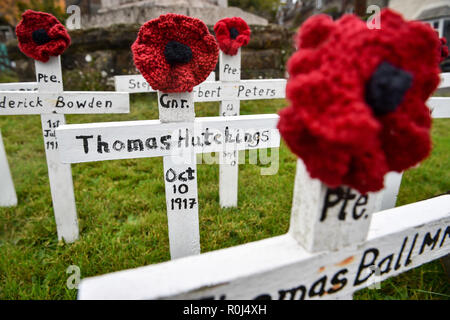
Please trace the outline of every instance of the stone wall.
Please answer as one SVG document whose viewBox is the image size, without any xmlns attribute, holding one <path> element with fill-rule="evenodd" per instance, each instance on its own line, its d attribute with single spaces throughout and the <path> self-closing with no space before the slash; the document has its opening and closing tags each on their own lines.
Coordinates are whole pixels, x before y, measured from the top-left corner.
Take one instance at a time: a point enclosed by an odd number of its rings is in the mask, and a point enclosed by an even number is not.
<svg viewBox="0 0 450 320">
<path fill-rule="evenodd" d="M 215 6 L 206 1 L 204 6 L 172 5 L 168 6 L 167 3 L 158 4 L 151 2 L 141 2 L 131 5 L 125 5 L 115 8 L 101 9 L 96 15 L 81 15 L 81 28 L 106 27 L 115 24 L 130 24 L 134 23 L 143 24 L 149 20 L 156 18 L 163 14 L 170 12 L 198 18 L 207 24 L 212 25 L 221 19 L 227 17 L 240 17 L 245 20 L 248 24 L 265 26 L 268 25 L 267 19 L 255 15 L 236 7 L 230 7 L 224 8 Z M 182 4 L 184 1 L 180 1 Z"/>
<path fill-rule="evenodd" d="M 66 90 L 113 90 L 111 76 L 126 74 L 136 74 L 130 47 L 135 40 L 139 29 L 139 25 L 117 25 L 106 28 L 96 28 L 85 30 L 79 30 L 69 31 L 73 42 L 62 56 L 62 61 L 65 79 L 64 84 Z M 294 50 L 292 44 L 293 33 L 280 26 L 271 25 L 267 26 L 251 26 L 252 36 L 250 43 L 242 50 L 242 79 L 273 78 L 284 77 L 286 60 Z M 19 51 L 16 41 L 10 41 L 7 46 L 10 59 L 16 62 L 16 70 L 21 81 L 34 81 L 35 77 L 33 61 L 25 56 Z M 211 26 L 209 31 L 213 31 Z"/>
</svg>

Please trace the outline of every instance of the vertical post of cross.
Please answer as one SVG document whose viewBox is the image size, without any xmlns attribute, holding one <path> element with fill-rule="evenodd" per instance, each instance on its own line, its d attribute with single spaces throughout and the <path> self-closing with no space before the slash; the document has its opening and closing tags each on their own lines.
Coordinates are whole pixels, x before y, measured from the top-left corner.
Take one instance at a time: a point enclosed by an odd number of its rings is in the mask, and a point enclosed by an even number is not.
<svg viewBox="0 0 450 320">
<path fill-rule="evenodd" d="M 396 204 L 402 180 L 403 173 L 394 172 L 390 172 L 385 176 L 385 180 L 384 182 L 385 188 L 383 192 L 383 198 L 380 210 L 385 210 L 393 208 L 397 205 Z"/>
<path fill-rule="evenodd" d="M 238 200 L 238 162 L 239 154 L 237 150 L 225 150 L 219 154 L 219 195 L 221 207 L 236 207 Z M 228 55 L 220 51 L 219 66 L 220 70 L 219 75 L 220 82 L 225 82 L 240 81 L 241 73 L 241 49 L 238 49 L 238 53 L 233 56 Z M 220 109 L 220 116 L 236 116 L 240 114 L 240 102 L 238 99 L 222 100 L 221 102 Z"/>
<path fill-rule="evenodd" d="M 311 252 L 330 251 L 336 251 L 345 247 L 355 246 L 365 241 L 368 233 L 372 215 L 380 209 L 383 192 L 362 194 L 355 190 L 346 186 L 342 186 L 335 188 L 330 188 L 319 180 L 311 178 L 302 160 L 298 158 L 289 233 L 307 250 Z M 346 298 L 351 299 L 351 295 Z"/>
<path fill-rule="evenodd" d="M 11 207 L 17 205 L 17 195 L 15 190 L 14 183 L 12 178 L 10 169 L 2 137 L 0 131 L 0 207 Z M 0 91 L 30 91 L 37 90 L 37 84 L 33 82 L 26 82 L 22 83 L 4 83 L 0 84 Z"/>
<path fill-rule="evenodd" d="M 197 174 L 196 159 L 196 155 L 193 148 L 187 147 L 185 154 L 177 154 L 163 157 L 166 202 L 168 221 L 169 242 L 171 259 L 179 258 L 200 253 L 200 242 L 198 208 Z M 194 94 L 189 92 L 179 93 L 165 93 L 158 91 L 158 99 L 159 115 L 160 121 L 164 123 L 175 122 L 183 122 L 194 123 L 195 118 L 194 101 Z M 193 125 L 186 133 L 183 143 L 190 145 L 189 137 L 193 136 Z M 173 140 L 172 143 L 179 143 Z"/>
<path fill-rule="evenodd" d="M 0 131 L 0 207 L 11 207 L 17 205 L 17 197 L 13 181 L 8 163 L 7 156 L 4 148 L 3 139 Z"/>
<path fill-rule="evenodd" d="M 71 170 L 70 164 L 63 164 L 59 162 L 58 147 L 58 143 L 55 136 L 55 129 L 61 125 L 65 124 L 65 116 L 62 114 L 42 114 L 41 119 L 48 170 L 49 180 L 50 185 L 58 238 L 60 240 L 64 239 L 67 242 L 72 242 L 78 239 L 79 233 Z M 51 57 L 49 61 L 45 63 L 36 60 L 35 63 L 36 74 L 39 92 L 63 92 L 63 84 L 60 55 L 56 57 Z"/>
</svg>

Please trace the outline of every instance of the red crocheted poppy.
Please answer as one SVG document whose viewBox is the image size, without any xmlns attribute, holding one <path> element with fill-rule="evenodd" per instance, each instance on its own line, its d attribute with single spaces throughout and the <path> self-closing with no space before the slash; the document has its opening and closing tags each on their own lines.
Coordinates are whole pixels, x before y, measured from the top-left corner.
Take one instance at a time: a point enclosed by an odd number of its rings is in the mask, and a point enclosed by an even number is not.
<svg viewBox="0 0 450 320">
<path fill-rule="evenodd" d="M 70 37 L 65 28 L 53 15 L 46 13 L 28 10 L 22 15 L 22 19 L 16 27 L 16 33 L 18 40 L 20 50 L 29 57 L 43 62 L 47 62 L 51 56 L 60 56 L 70 44 L 71 40 Z"/>
<path fill-rule="evenodd" d="M 345 15 L 335 23 L 326 15 L 315 16 L 306 21 L 299 31 L 298 39 L 299 49 L 288 61 L 289 78 L 286 91 L 290 106 L 280 112 L 279 130 L 291 150 L 304 161 L 311 177 L 319 179 L 332 188 L 345 184 L 363 193 L 382 190 L 384 175 L 390 171 L 402 171 L 416 164 L 429 155 L 431 147 L 430 134 L 431 119 L 430 112 L 425 103 L 439 83 L 440 40 L 430 26 L 420 22 L 406 22 L 399 14 L 387 9 L 381 12 L 381 29 L 368 29 L 367 24 L 353 15 Z"/>
<path fill-rule="evenodd" d="M 440 38 L 441 44 L 441 51 L 440 49 L 441 58 L 440 62 L 444 61 L 449 55 L 449 49 L 447 45 L 447 41 L 446 38 L 442 37 L 444 38 Z"/>
<path fill-rule="evenodd" d="M 193 87 L 205 80 L 216 67 L 218 56 L 218 48 L 215 40 L 204 23 L 198 19 L 177 14 L 166 14 L 147 22 L 140 28 L 138 36 L 132 47 L 133 56 L 135 65 L 152 88 L 165 92 L 181 92 L 192 91 Z"/>
<path fill-rule="evenodd" d="M 220 20 L 215 24 L 214 29 L 218 43 L 219 43 L 219 47 L 225 54 L 230 55 L 236 55 L 239 48 L 248 44 L 250 40 L 251 31 L 248 25 L 242 18 L 238 17 L 234 17 L 230 18 L 225 18 Z"/>
</svg>

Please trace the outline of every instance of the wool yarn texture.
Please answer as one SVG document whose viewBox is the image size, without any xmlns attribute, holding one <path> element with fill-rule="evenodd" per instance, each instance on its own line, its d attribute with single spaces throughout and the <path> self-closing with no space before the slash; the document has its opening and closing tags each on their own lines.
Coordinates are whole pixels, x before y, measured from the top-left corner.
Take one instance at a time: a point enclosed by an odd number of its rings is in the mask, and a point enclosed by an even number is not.
<svg viewBox="0 0 450 320">
<path fill-rule="evenodd" d="M 215 34 L 219 45 L 220 50 L 226 54 L 233 56 L 237 54 L 239 48 L 248 44 L 250 40 L 251 31 L 245 20 L 239 17 L 233 17 L 231 18 L 225 18 L 220 20 L 215 24 L 214 29 Z"/>
<path fill-rule="evenodd" d="M 302 25 L 297 35 L 297 50 L 288 61 L 289 77 L 286 90 L 289 106 L 281 111 L 278 127 L 283 138 L 293 153 L 303 160 L 311 177 L 317 178 L 330 187 L 349 186 L 363 193 L 379 191 L 383 188 L 385 174 L 391 171 L 401 172 L 416 165 L 430 154 L 431 146 L 430 132 L 431 116 L 426 102 L 440 82 L 439 64 L 442 59 L 443 52 L 441 40 L 429 25 L 418 21 L 405 21 L 401 15 L 389 9 L 381 11 L 381 29 L 369 29 L 364 21 L 353 15 L 345 15 L 335 22 L 327 15 L 313 16 Z"/>
<path fill-rule="evenodd" d="M 16 28 L 16 32 L 19 48 L 25 55 L 33 59 L 43 62 L 47 62 L 51 56 L 58 56 L 62 54 L 71 43 L 70 37 L 66 29 L 53 15 L 42 12 L 37 12 L 32 10 L 28 10 L 23 13 L 21 21 L 18 24 Z"/>
<path fill-rule="evenodd" d="M 137 39 L 132 46 L 133 57 L 135 65 L 151 87 L 156 90 L 169 93 L 174 92 L 191 92 L 195 86 L 203 82 L 216 67 L 219 50 L 214 36 L 210 34 L 206 25 L 199 19 L 177 14 L 169 13 L 147 22 L 140 28 Z"/>
</svg>

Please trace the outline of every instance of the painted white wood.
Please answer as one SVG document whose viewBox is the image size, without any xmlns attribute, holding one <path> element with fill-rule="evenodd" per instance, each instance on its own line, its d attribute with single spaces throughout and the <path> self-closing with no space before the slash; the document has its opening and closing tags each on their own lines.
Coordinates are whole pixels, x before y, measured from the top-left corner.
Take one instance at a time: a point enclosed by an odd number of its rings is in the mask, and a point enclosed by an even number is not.
<svg viewBox="0 0 450 320">
<path fill-rule="evenodd" d="M 221 100 L 220 111 L 220 116 L 230 117 L 231 116 L 239 116 L 240 114 L 240 101 L 238 100 L 223 100 L 222 102 Z"/>
<path fill-rule="evenodd" d="M 193 88 L 195 102 L 202 102 L 221 101 L 225 99 L 238 100 L 247 100 L 276 99 L 285 98 L 286 79 L 259 79 L 257 80 L 247 80 L 233 81 L 225 83 L 220 81 L 206 81 Z M 150 89 L 141 84 L 146 80 L 140 75 L 134 75 L 130 76 L 115 76 L 116 86 L 116 91 L 132 93 L 156 92 L 152 89 Z M 137 87 L 135 83 L 142 83 Z M 132 81 L 133 85 L 129 85 L 130 81 Z"/>
<path fill-rule="evenodd" d="M 239 151 L 230 148 L 219 154 L 219 196 L 220 206 L 225 208 L 228 207 L 237 207 L 238 203 L 238 189 Z M 221 101 L 220 112 L 220 116 L 231 117 L 240 115 L 240 104 L 239 100 L 225 100 Z"/>
<path fill-rule="evenodd" d="M 439 36 L 440 38 L 444 36 L 444 19 L 439 19 L 439 23 L 438 30 Z"/>
<path fill-rule="evenodd" d="M 37 91 L 38 87 L 37 82 L 19 82 L 15 83 L 0 83 L 0 91 Z"/>
<path fill-rule="evenodd" d="M 432 113 L 432 117 L 435 118 L 450 118 L 450 97 L 433 97 L 428 100 L 427 103 Z"/>
<path fill-rule="evenodd" d="M 220 112 L 220 116 L 239 116 L 240 100 L 270 99 L 277 98 L 285 98 L 286 79 L 256 80 L 240 80 L 241 54 L 240 50 L 236 56 L 229 56 L 220 51 L 219 75 L 221 80 L 216 82 L 214 73 L 213 72 L 207 80 L 193 89 L 194 97 L 194 102 L 221 101 Z M 238 152 L 235 150 L 231 150 L 219 154 L 219 191 L 220 205 L 223 207 L 236 207 L 238 199 Z M 140 92 L 154 92 L 145 80 L 142 75 L 133 75 L 129 76 L 115 76 L 115 83 L 116 91 L 121 91 L 133 93 Z M 174 121 L 182 121 L 185 117 L 189 122 L 195 114 L 184 115 L 180 112 Z M 166 119 L 160 107 L 160 115 L 163 115 L 163 122 L 173 121 L 170 119 Z M 162 98 L 158 95 L 158 99 Z"/>
<path fill-rule="evenodd" d="M 233 56 L 228 55 L 220 51 L 219 56 L 219 77 L 221 81 L 227 81 L 225 82 L 234 81 L 239 81 L 241 77 L 241 49 L 238 49 L 238 53 Z"/>
<path fill-rule="evenodd" d="M 286 80 L 284 79 L 260 79 L 258 80 L 245 80 L 226 82 L 217 81 L 215 82 L 205 82 L 197 86 L 193 89 L 195 95 L 194 100 L 196 102 L 219 101 L 226 100 L 252 100 L 285 98 Z"/>
<path fill-rule="evenodd" d="M 0 207 L 11 207 L 17 205 L 17 197 L 12 177 L 10 171 L 9 165 L 4 147 L 3 140 L 0 131 Z"/>
<path fill-rule="evenodd" d="M 147 82 L 143 76 L 139 74 L 140 75 L 128 75 L 114 76 L 115 86 L 115 90 L 119 92 L 137 93 L 152 92 L 156 92 Z"/>
<path fill-rule="evenodd" d="M 238 201 L 238 186 L 239 152 L 235 150 L 233 150 L 226 152 L 221 152 L 219 155 L 220 159 L 219 164 L 219 193 L 220 205 L 222 208 L 233 207 L 237 207 Z"/>
<path fill-rule="evenodd" d="M 442 73 L 440 74 L 441 78 L 441 82 L 439 86 L 439 88 L 446 88 L 450 87 L 450 73 Z"/>
<path fill-rule="evenodd" d="M 136 93 L 152 92 L 156 92 L 147 82 L 143 76 L 139 74 L 140 75 L 128 75 L 114 76 L 115 86 L 115 91 L 121 92 Z M 205 81 L 215 81 L 215 74 L 216 73 L 212 72 Z"/>
<path fill-rule="evenodd" d="M 313 252 L 322 251 L 331 251 L 365 241 L 371 220 L 372 213 L 377 212 L 381 205 L 380 193 L 369 193 L 363 196 L 357 191 L 344 186 L 333 189 L 328 187 L 319 180 L 310 177 L 302 160 L 298 158 L 294 190 L 294 194 L 290 226 L 290 232 L 295 239 L 309 251 Z"/>
<path fill-rule="evenodd" d="M 158 98 L 159 118 L 162 123 L 179 122 L 193 122 L 195 118 L 195 111 L 194 107 L 193 94 L 188 92 L 178 93 L 165 93 L 158 91 Z"/>
<path fill-rule="evenodd" d="M 218 154 L 220 158 L 219 165 L 219 199 L 221 207 L 237 207 L 238 203 L 238 158 L 239 156 L 238 151 L 232 150 Z M 234 56 L 227 55 L 220 51 L 219 69 L 220 69 L 220 80 L 224 83 L 231 81 L 239 81 L 241 72 L 241 50 L 239 49 L 237 54 Z M 221 101 L 220 110 L 220 116 L 238 116 L 240 113 L 240 102 L 237 98 L 233 100 L 225 100 Z"/>
<path fill-rule="evenodd" d="M 193 93 L 167 93 L 158 92 L 158 100 L 160 120 L 118 122 L 70 125 L 62 126 L 56 130 L 57 134 L 61 159 L 62 163 L 68 163 L 163 156 L 165 174 L 174 172 L 192 175 L 192 180 L 187 183 L 168 181 L 166 175 L 166 200 L 168 215 L 170 250 L 172 259 L 200 253 L 200 243 L 198 219 L 198 203 L 195 153 L 204 153 L 276 147 L 280 146 L 280 136 L 276 127 L 279 119 L 278 115 L 265 115 L 222 118 L 224 117 L 200 118 L 195 119 Z M 185 154 L 189 154 L 190 164 L 179 163 Z M 184 197 L 178 197 L 176 192 L 183 193 Z"/>
<path fill-rule="evenodd" d="M 163 157 L 165 186 L 167 212 L 168 218 L 169 241 L 170 245 L 170 254 L 172 259 L 180 258 L 191 255 L 200 254 L 200 238 L 199 229 L 198 206 L 197 175 L 196 158 L 194 153 L 188 152 L 185 157 L 169 156 Z"/>
<path fill-rule="evenodd" d="M 205 81 L 205 82 L 209 82 L 217 80 L 216 79 L 215 72 L 211 72 Z"/>
<path fill-rule="evenodd" d="M 213 74 L 203 83 L 194 88 L 194 102 L 217 101 L 221 101 L 220 116 L 239 116 L 240 100 L 284 98 L 285 94 L 286 79 L 262 80 L 252 80 L 240 81 L 241 59 L 241 52 L 239 48 L 238 54 L 234 56 L 227 55 L 220 51 L 219 68 L 220 81 L 216 82 L 207 80 L 215 80 L 215 75 Z M 220 205 L 223 207 L 236 207 L 238 199 L 238 153 L 235 149 L 219 154 L 219 191 Z M 115 83 L 116 91 L 124 91 L 132 93 L 139 92 L 151 92 L 153 91 L 141 75 L 131 76 L 115 76 Z M 166 119 L 165 114 L 160 106 L 160 118 L 163 122 L 191 120 L 196 115 L 185 110 L 189 115 L 182 115 L 182 112 L 176 114 L 176 119 Z M 159 105 L 161 106 L 161 97 L 157 96 L 160 101 Z"/>
<path fill-rule="evenodd" d="M 78 239 L 78 225 L 74 195 L 72 177 L 70 165 L 60 163 L 58 153 L 59 143 L 56 139 L 55 130 L 60 126 L 65 124 L 64 114 L 113 113 L 129 113 L 129 98 L 128 93 L 122 92 L 64 92 L 60 56 L 51 58 L 47 63 L 35 62 L 37 83 L 19 83 L 1 86 L 11 91 L 0 91 L 0 115 L 19 115 L 40 114 L 47 161 L 50 186 L 58 236 L 59 240 L 63 239 L 69 243 Z M 19 92 L 13 90 L 26 91 Z"/>
<path fill-rule="evenodd" d="M 4 139 L 0 139 L 0 179 L 1 183 L 0 188 L 0 207 L 9 207 L 17 205 L 17 197 L 7 158 L 7 156 L 4 147 L 3 140 Z M 33 91 L 37 90 L 37 82 L 20 82 L 18 83 L 0 83 L 0 91 Z M 1 132 L 0 137 L 1 138 Z"/>
<path fill-rule="evenodd" d="M 400 189 L 403 173 L 393 172 L 389 172 L 385 177 L 384 183 L 385 187 L 382 192 L 383 192 L 383 197 L 381 206 L 381 210 L 385 210 L 387 209 L 394 208 L 396 204 L 398 195 Z"/>
<path fill-rule="evenodd" d="M 214 81 L 215 77 L 213 72 L 204 83 L 194 87 L 194 102 L 219 101 L 226 99 L 252 100 L 265 99 L 285 98 L 285 89 L 287 81 L 284 79 L 266 79 L 244 80 L 236 80 L 226 84 L 221 83 L 221 81 Z M 142 75 L 128 75 L 124 76 L 115 76 L 115 90 L 121 92 L 135 93 L 156 92 L 155 90 L 151 89 L 145 80 Z M 439 88 L 445 88 L 450 87 L 450 73 L 442 73 Z M 8 88 L 2 89 L 2 85 L 10 85 L 8 84 L 0 84 L 0 90 L 4 91 Z M 275 91 L 267 91 L 267 89 L 272 89 Z"/>
<path fill-rule="evenodd" d="M 59 146 L 60 158 L 63 163 L 75 163 L 121 159 L 168 156 L 169 155 L 180 155 L 184 150 L 193 148 L 195 153 L 205 153 L 226 151 L 231 149 L 238 150 L 247 150 L 280 147 L 280 136 L 277 127 L 279 116 L 275 114 L 263 114 L 232 117 L 214 117 L 196 118 L 193 123 L 162 123 L 158 120 L 125 121 L 120 122 L 61 125 L 56 131 Z M 231 135 L 232 132 L 239 132 L 239 142 L 236 144 L 236 135 Z M 194 136 L 186 133 L 194 132 Z"/>
<path fill-rule="evenodd" d="M 330 299 L 348 296 L 354 292 L 369 286 L 374 278 L 369 269 L 372 264 L 380 268 L 381 274 L 378 280 L 384 280 L 446 255 L 450 252 L 450 194 L 432 199 L 384 211 L 374 214 L 366 242 L 341 249 L 337 251 L 312 253 L 307 251 L 289 234 L 168 262 L 117 272 L 96 277 L 83 279 L 79 285 L 78 299 L 197 299 L 201 298 L 250 299 L 260 298 L 283 299 Z"/>
<path fill-rule="evenodd" d="M 70 164 L 64 164 L 59 161 L 58 152 L 58 142 L 55 135 L 55 129 L 65 124 L 65 118 L 63 114 L 42 114 L 41 119 L 48 171 L 49 181 L 56 224 L 58 240 L 63 240 L 69 243 L 73 242 L 78 239 L 79 235 L 78 223 L 73 185 L 71 168 Z M 35 67 L 39 94 L 50 92 L 57 94 L 63 92 L 63 83 L 60 56 L 53 57 L 46 63 L 35 61 Z"/>
<path fill-rule="evenodd" d="M 63 114 L 119 113 L 129 113 L 129 108 L 128 93 L 116 92 L 56 92 L 52 91 L 46 92 L 30 92 L 4 91 L 0 93 L 0 115 L 48 114 L 52 113 Z M 50 82 L 45 82 L 47 86 Z"/>
<path fill-rule="evenodd" d="M 188 142 L 188 147 L 183 149 L 181 154 L 177 153 L 172 150 L 171 155 L 163 157 L 166 203 L 168 219 L 168 227 L 171 259 L 176 259 L 195 254 L 200 254 L 200 243 L 198 209 L 197 173 L 196 160 L 196 155 L 192 147 Z M 186 134 L 185 139 L 187 142 L 189 136 L 195 135 L 194 123 L 195 117 L 193 94 L 188 92 L 182 93 L 165 93 L 158 91 L 158 98 L 159 116 L 161 123 L 177 123 L 182 122 L 191 124 L 191 128 L 187 130 L 183 130 Z M 177 139 L 180 145 L 184 144 L 182 140 Z"/>
</svg>

